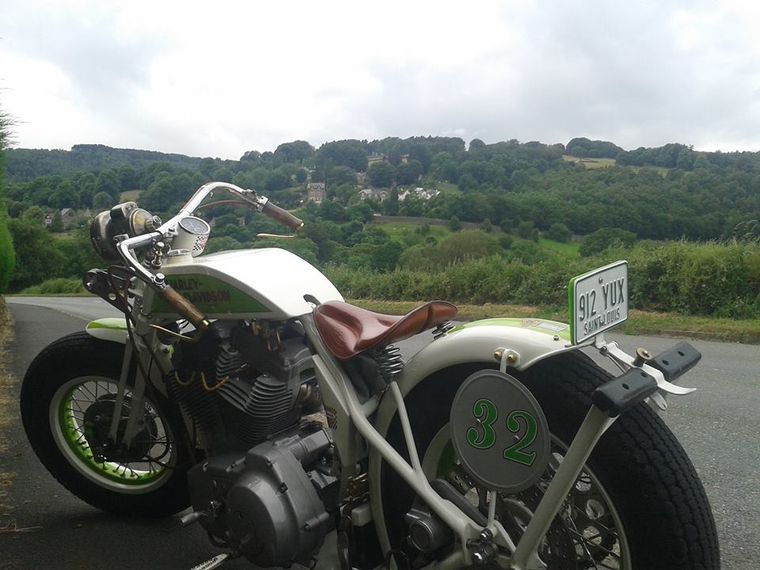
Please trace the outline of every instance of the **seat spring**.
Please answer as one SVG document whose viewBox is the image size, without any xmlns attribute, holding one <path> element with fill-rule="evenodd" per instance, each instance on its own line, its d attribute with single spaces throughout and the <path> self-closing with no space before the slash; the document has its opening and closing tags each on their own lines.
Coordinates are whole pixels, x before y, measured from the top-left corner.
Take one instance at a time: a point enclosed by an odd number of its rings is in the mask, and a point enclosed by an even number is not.
<svg viewBox="0 0 760 570">
<path fill-rule="evenodd" d="M 432 330 L 433 335 L 435 340 L 445 335 L 455 327 L 455 324 L 451 321 L 445 321 Z"/>
<path fill-rule="evenodd" d="M 404 364 L 399 348 L 394 345 L 387 345 L 381 349 L 377 350 L 374 357 L 378 365 L 378 372 L 388 384 L 403 370 Z"/>
</svg>

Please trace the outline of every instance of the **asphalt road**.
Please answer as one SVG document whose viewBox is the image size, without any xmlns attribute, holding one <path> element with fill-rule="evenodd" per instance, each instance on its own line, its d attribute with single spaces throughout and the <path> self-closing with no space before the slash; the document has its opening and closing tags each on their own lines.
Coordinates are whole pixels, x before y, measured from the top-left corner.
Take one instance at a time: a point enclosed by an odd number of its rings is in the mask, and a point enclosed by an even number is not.
<svg viewBox="0 0 760 570">
<path fill-rule="evenodd" d="M 156 521 L 108 516 L 73 497 L 44 470 L 29 447 L 20 422 L 7 433 L 9 453 L 0 457 L 2 470 L 17 473 L 5 508 L 0 507 L 0 570 L 48 568 L 109 568 L 189 568 L 217 554 L 198 525 L 181 530 L 176 518 Z M 727 569 L 754 569 L 760 566 L 760 413 L 760 348 L 746 345 L 692 341 L 703 354 L 703 362 L 682 380 L 681 384 L 699 388 L 695 394 L 670 400 L 670 408 L 663 416 L 690 455 L 704 483 L 713 508 L 720 535 L 723 567 Z M 19 380 L 34 356 L 49 342 L 68 333 L 82 329 L 87 320 L 117 313 L 101 300 L 76 298 L 10 298 L 9 306 L 16 322 L 13 370 Z M 643 346 L 656 353 L 674 344 L 672 339 L 609 335 L 627 349 Z M 230 569 L 251 567 L 239 560 L 223 566 Z M 421 345 L 413 342 L 403 347 L 406 354 L 414 353 Z M 324 563 L 319 567 L 328 568 L 333 565 Z"/>
</svg>

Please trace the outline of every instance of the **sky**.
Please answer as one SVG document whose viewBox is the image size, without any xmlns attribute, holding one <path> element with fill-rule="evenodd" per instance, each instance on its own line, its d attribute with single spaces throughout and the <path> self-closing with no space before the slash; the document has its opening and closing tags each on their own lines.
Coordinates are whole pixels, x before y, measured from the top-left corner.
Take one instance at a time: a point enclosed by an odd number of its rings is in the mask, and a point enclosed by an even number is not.
<svg viewBox="0 0 760 570">
<path fill-rule="evenodd" d="M 249 150 L 273 150 L 282 142 L 306 140 L 316 147 L 329 140 L 438 135 L 495 142 L 512 139 L 562 144 L 578 136 L 612 141 L 626 149 L 680 142 L 701 150 L 760 150 L 760 2 L 731 0 L 710 2 L 581 0 L 534 1 L 294 0 L 245 1 L 103 0 L 3 0 L 0 4 L 0 109 L 14 119 L 12 147 L 69 149 L 74 144 L 87 143 L 234 159 Z"/>
</svg>

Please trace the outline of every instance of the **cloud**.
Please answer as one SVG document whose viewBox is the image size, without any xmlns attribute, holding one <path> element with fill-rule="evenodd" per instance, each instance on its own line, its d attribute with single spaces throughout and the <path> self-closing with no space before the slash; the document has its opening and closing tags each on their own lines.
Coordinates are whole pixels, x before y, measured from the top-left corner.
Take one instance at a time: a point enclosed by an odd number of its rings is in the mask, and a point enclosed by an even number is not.
<svg viewBox="0 0 760 570">
<path fill-rule="evenodd" d="M 608 139 L 628 148 L 678 141 L 708 149 L 760 149 L 760 80 L 755 62 L 760 54 L 760 9 L 754 2 L 711 2 L 611 3 L 600 0 L 546 3 L 486 1 L 475 3 L 388 0 L 376 6 L 344 0 L 320 3 L 292 0 L 268 4 L 231 2 L 96 2 L 89 0 L 39 3 L 6 0 L 0 8 L 0 70 L 2 106 L 19 120 L 16 138 L 20 146 L 67 147 L 82 141 L 235 159 L 248 149 L 270 150 L 287 140 L 306 139 L 316 145 L 333 139 L 440 134 L 493 141 L 510 139 L 564 142 L 575 136 Z"/>
</svg>

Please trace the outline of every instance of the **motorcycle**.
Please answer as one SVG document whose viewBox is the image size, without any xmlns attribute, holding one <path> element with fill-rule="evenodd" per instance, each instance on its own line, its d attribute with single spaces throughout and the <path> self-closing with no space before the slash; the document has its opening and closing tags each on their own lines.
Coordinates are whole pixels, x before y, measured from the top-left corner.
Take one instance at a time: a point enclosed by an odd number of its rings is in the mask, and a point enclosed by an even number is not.
<svg viewBox="0 0 760 570">
<path fill-rule="evenodd" d="M 216 205 L 246 205 L 296 231 L 304 222 L 255 192 L 217 181 L 202 186 L 167 223 L 129 202 L 97 215 L 91 223 L 92 246 L 113 266 L 86 273 L 85 288 L 124 312 L 124 318 L 102 318 L 46 347 L 31 364 L 22 385 L 21 408 L 25 431 L 40 461 L 68 490 L 95 507 L 114 513 L 161 517 L 192 509 L 180 518 L 183 525 L 200 524 L 222 553 L 197 568 L 214 568 L 239 555 L 259 567 L 399 568 L 615 569 L 716 569 L 720 567 L 716 529 L 704 489 L 687 455 L 654 409 L 668 407 L 664 395 L 690 393 L 672 382 L 696 364 L 701 354 L 684 342 L 655 357 L 642 348 L 631 356 L 604 338 L 604 331 L 628 318 L 627 263 L 618 262 L 577 277 L 569 282 L 570 324 L 541 319 L 492 319 L 456 324 L 456 306 L 439 300 L 423 304 L 403 316 L 379 314 L 348 304 L 329 280 L 310 264 L 284 249 L 270 248 L 202 254 L 212 227 L 195 212 Z M 411 337 L 423 339 L 425 346 L 407 359 L 394 344 Z M 614 377 L 586 353 L 594 350 L 621 372 Z M 327 550 L 338 553 L 336 562 L 327 562 Z M 220 193 L 227 199 L 206 202 L 207 197 Z"/>
</svg>

